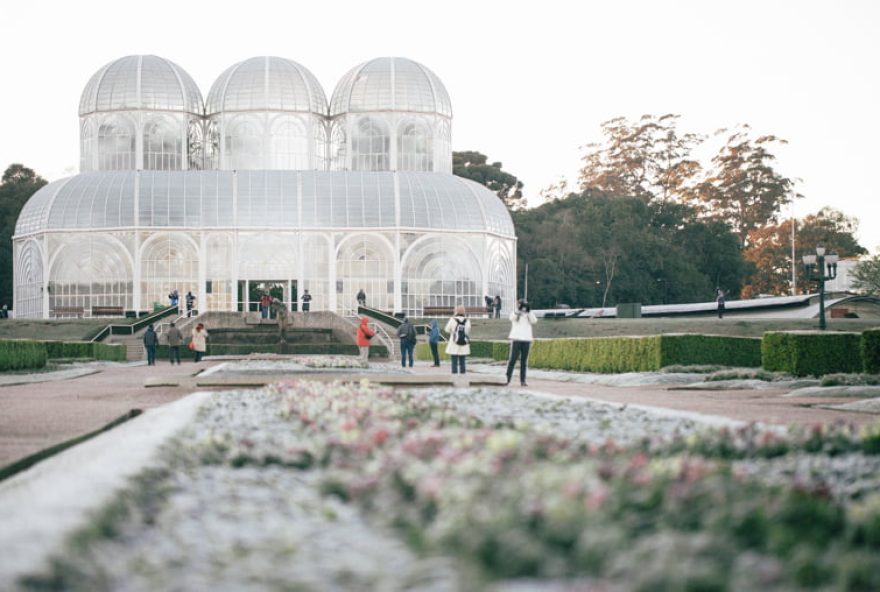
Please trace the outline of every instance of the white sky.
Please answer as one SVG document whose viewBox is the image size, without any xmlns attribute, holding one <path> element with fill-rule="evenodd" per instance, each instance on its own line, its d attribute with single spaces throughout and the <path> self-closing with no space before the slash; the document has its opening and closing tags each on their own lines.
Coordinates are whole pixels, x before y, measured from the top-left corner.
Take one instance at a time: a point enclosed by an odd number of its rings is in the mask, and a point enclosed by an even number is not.
<svg viewBox="0 0 880 592">
<path fill-rule="evenodd" d="M 78 171 L 78 105 L 80 92 L 92 74 L 105 63 L 128 54 L 156 54 L 172 60 L 189 72 L 206 96 L 214 79 L 231 64 L 256 55 L 279 55 L 300 62 L 318 76 L 329 99 L 337 80 L 352 66 L 377 56 L 405 56 L 427 65 L 444 81 L 453 102 L 453 148 L 480 150 L 522 180 L 533 204 L 539 191 L 564 175 L 574 185 L 583 143 L 599 139 L 599 124 L 615 116 L 681 113 L 683 130 L 706 133 L 745 121 L 757 132 L 785 137 L 791 144 L 778 152 L 780 171 L 803 180 L 797 187 L 806 197 L 794 207 L 798 217 L 829 204 L 860 220 L 859 240 L 874 253 L 880 251 L 880 191 L 875 177 L 880 133 L 880 2 L 839 0 L 834 2 L 766 0 L 709 1 L 449 1 L 268 2 L 259 0 L 195 2 L 62 1 L 30 0 L 4 10 L 0 28 L 0 168 L 20 161 L 52 181 Z"/>
</svg>

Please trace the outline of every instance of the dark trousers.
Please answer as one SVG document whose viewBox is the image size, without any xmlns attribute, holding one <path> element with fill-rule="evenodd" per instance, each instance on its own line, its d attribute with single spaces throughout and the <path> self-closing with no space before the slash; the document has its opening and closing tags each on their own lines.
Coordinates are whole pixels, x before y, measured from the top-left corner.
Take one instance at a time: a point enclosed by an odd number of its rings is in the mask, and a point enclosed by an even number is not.
<svg viewBox="0 0 880 592">
<path fill-rule="evenodd" d="M 525 386 L 526 380 L 527 365 L 531 342 L 525 341 L 512 341 L 510 347 L 510 355 L 506 374 L 508 383 L 511 379 L 518 356 L 520 359 L 520 382 Z"/>
<path fill-rule="evenodd" d="M 466 374 L 466 355 L 451 355 L 450 357 L 452 361 L 452 374 L 459 374 L 457 373 Z"/>
<path fill-rule="evenodd" d="M 260 308 L 261 314 L 261 318 L 265 319 L 270 317 L 269 316 L 269 308 L 270 307 L 261 305 Z"/>
<path fill-rule="evenodd" d="M 154 345 L 150 346 L 145 346 L 147 357 L 148 365 L 155 365 L 157 347 Z"/>
<path fill-rule="evenodd" d="M 430 342 L 429 341 L 429 345 L 431 349 L 432 357 L 433 355 L 434 366 L 440 366 L 440 359 L 438 347 L 438 343 Z"/>
<path fill-rule="evenodd" d="M 406 367 L 408 359 L 409 367 L 413 367 L 413 354 L 415 346 L 415 343 L 407 339 L 401 339 L 400 344 L 401 353 L 402 359 L 402 366 Z"/>
<path fill-rule="evenodd" d="M 205 352 L 197 350 L 193 350 L 194 356 L 194 361 L 196 362 L 200 362 L 204 356 Z"/>
<path fill-rule="evenodd" d="M 501 308 L 499 307 L 494 309 L 494 318 L 500 318 L 501 314 Z"/>
<path fill-rule="evenodd" d="M 306 302 L 305 301 L 302 305 L 302 312 L 309 312 L 310 308 L 310 303 Z"/>
<path fill-rule="evenodd" d="M 180 346 L 169 346 L 169 355 L 170 363 L 173 364 L 175 363 L 180 364 Z"/>
<path fill-rule="evenodd" d="M 724 315 L 725 308 L 723 305 L 719 305 L 717 310 L 719 319 L 723 318 L 723 313 Z"/>
</svg>

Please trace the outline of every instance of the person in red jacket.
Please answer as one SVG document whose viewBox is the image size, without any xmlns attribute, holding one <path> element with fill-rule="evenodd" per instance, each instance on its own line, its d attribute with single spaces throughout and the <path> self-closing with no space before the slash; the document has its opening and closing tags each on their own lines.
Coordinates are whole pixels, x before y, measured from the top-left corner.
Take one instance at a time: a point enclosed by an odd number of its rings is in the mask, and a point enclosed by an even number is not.
<svg viewBox="0 0 880 592">
<path fill-rule="evenodd" d="M 356 343 L 360 351 L 360 357 L 363 362 L 368 362 L 370 341 L 376 334 L 369 326 L 367 317 L 361 317 L 360 324 L 357 329 L 356 336 Z"/>
</svg>

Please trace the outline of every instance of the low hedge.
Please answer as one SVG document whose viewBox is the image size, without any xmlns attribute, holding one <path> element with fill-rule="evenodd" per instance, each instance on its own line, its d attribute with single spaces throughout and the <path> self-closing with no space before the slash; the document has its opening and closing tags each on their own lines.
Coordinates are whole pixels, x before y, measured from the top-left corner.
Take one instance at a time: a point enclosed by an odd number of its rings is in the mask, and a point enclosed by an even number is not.
<svg viewBox="0 0 880 592">
<path fill-rule="evenodd" d="M 65 359 L 78 358 L 113 361 L 126 361 L 126 346 L 119 344 L 106 344 L 98 342 L 80 342 L 44 341 L 47 353 L 48 359 Z"/>
<path fill-rule="evenodd" d="M 874 329 L 863 331 L 861 341 L 860 350 L 864 372 L 871 374 L 880 374 L 880 329 Z"/>
<path fill-rule="evenodd" d="M 479 341 L 475 340 L 471 342 L 471 352 L 470 356 L 474 358 L 484 358 L 496 360 L 507 360 L 509 353 L 509 342 L 503 341 Z M 428 343 L 418 343 L 416 347 L 415 354 L 416 359 L 424 361 L 432 361 L 433 357 Z M 439 344 L 438 351 L 442 360 L 448 360 L 449 356 L 445 353 L 446 343 L 444 342 Z"/>
<path fill-rule="evenodd" d="M 819 376 L 832 373 L 858 373 L 863 371 L 862 359 L 859 355 L 862 337 L 859 333 L 827 332 L 766 332 L 763 337 L 761 345 L 762 355 L 762 365 L 765 370 L 785 372 L 798 376 Z"/>
<path fill-rule="evenodd" d="M 0 340 L 0 371 L 27 369 L 38 369 L 45 366 L 48 358 L 45 342 L 30 340 Z"/>
<path fill-rule="evenodd" d="M 761 367 L 761 339 L 753 338 L 701 335 L 658 335 L 654 336 L 536 340 L 533 344 L 529 358 L 530 366 L 537 368 L 606 373 L 657 370 L 665 366 L 678 365 L 716 364 L 743 367 Z M 471 341 L 471 357 L 507 360 L 509 355 L 509 341 L 478 341 Z M 417 344 L 416 355 L 418 359 L 428 361 L 432 359 L 428 344 Z M 445 344 L 440 344 L 441 359 L 446 359 Z"/>
</svg>

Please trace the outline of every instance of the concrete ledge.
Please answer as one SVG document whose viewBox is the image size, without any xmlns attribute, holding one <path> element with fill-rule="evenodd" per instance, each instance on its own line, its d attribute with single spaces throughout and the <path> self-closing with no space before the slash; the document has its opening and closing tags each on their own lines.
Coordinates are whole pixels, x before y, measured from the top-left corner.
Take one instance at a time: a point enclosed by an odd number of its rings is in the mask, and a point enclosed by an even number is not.
<svg viewBox="0 0 880 592">
<path fill-rule="evenodd" d="M 0 483 L 0 526 L 0 590 L 13 590 L 17 579 L 41 568 L 50 554 L 60 549 L 66 537 L 87 522 L 90 514 L 109 502 L 114 494 L 125 486 L 130 478 L 147 466 L 155 457 L 161 445 L 189 423 L 210 393 L 195 393 L 168 405 L 151 410 L 119 427 L 42 462 L 28 470 Z"/>
</svg>

